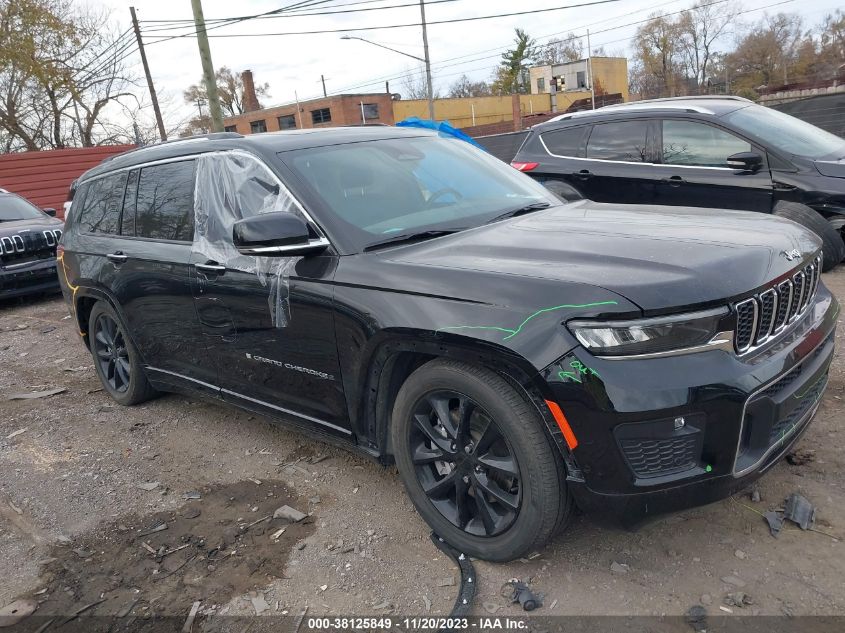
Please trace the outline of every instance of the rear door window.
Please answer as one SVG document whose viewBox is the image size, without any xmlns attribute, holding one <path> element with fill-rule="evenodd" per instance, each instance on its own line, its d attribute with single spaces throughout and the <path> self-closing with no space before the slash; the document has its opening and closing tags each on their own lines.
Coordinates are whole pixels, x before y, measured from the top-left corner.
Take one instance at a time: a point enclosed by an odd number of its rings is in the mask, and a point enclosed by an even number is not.
<svg viewBox="0 0 845 633">
<path fill-rule="evenodd" d="M 603 123 L 594 125 L 587 145 L 587 158 L 629 162 L 650 162 L 647 149 L 647 134 L 649 123 L 645 119 L 635 121 L 627 121 Z"/>
<path fill-rule="evenodd" d="M 662 125 L 662 160 L 664 164 L 712 167 L 728 167 L 727 158 L 735 153 L 752 151 L 752 147 L 749 143 L 727 132 L 708 124 L 691 121 L 675 120 L 663 120 Z"/>
<path fill-rule="evenodd" d="M 138 180 L 134 222 L 134 234 L 138 237 L 174 241 L 192 241 L 194 230 L 193 201 L 195 160 L 187 160 L 143 167 L 140 171 Z"/>
<path fill-rule="evenodd" d="M 116 235 L 120 232 L 120 220 L 123 196 L 127 178 L 126 172 L 121 172 L 97 179 L 88 185 L 81 212 L 78 219 L 78 225 L 81 231 L 87 233 Z"/>
<path fill-rule="evenodd" d="M 574 157 L 579 156 L 584 135 L 585 130 L 589 128 L 583 126 L 571 127 L 552 131 L 542 134 L 542 140 L 546 147 L 549 153 L 558 156 Z"/>
</svg>

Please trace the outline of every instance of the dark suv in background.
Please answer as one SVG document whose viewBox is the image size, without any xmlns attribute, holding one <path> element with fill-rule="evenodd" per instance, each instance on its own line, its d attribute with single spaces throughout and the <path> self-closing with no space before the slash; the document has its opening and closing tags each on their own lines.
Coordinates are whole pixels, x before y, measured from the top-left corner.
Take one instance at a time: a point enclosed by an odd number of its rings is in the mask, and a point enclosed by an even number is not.
<svg viewBox="0 0 845 633">
<path fill-rule="evenodd" d="M 22 197 L 0 189 L 0 299 L 16 297 L 31 294 L 58 291 L 58 279 L 56 269 L 56 249 L 63 232 L 64 223 L 54 217 L 55 209 L 43 211 Z"/>
<path fill-rule="evenodd" d="M 824 242 L 824 270 L 832 268 L 845 257 L 842 231 L 845 226 L 845 140 L 798 119 L 739 97 L 685 97 L 644 101 L 608 106 L 595 110 L 562 115 L 532 128 L 511 164 L 570 199 L 573 189 L 583 198 L 604 202 L 656 205 L 675 205 L 771 212 L 799 223 L 814 231 Z"/>
<path fill-rule="evenodd" d="M 798 224 L 756 214 L 579 201 L 564 205 L 538 183 L 464 141 L 413 128 L 357 127 L 251 135 L 221 134 L 147 147 L 111 159 L 80 177 L 60 254 L 62 289 L 106 392 L 123 405 L 137 404 L 163 390 L 207 396 L 286 421 L 386 463 L 395 462 L 415 507 L 436 532 L 463 552 L 490 560 L 510 560 L 542 546 L 567 521 L 574 505 L 632 523 L 657 513 L 713 501 L 746 486 L 776 463 L 808 427 L 826 387 L 839 305 L 820 280 L 820 240 Z"/>
</svg>

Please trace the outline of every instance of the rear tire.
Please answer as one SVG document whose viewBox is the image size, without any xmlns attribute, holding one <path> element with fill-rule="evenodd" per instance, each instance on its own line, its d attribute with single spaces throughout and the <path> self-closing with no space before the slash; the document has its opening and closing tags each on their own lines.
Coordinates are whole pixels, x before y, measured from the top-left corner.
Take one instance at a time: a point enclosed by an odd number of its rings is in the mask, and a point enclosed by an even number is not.
<svg viewBox="0 0 845 633">
<path fill-rule="evenodd" d="M 125 406 L 138 404 L 154 397 L 159 394 L 150 384 L 141 365 L 139 353 L 128 336 L 121 321 L 112 306 L 99 300 L 92 308 L 89 318 L 88 336 L 90 349 L 95 365 L 95 370 L 106 392 L 118 403 Z"/>
<path fill-rule="evenodd" d="M 483 560 L 506 562 L 541 548 L 571 515 L 573 504 L 565 483 L 565 474 L 561 458 L 545 432 L 535 407 L 502 378 L 488 369 L 439 358 L 424 365 L 409 377 L 397 395 L 392 416 L 391 437 L 396 464 L 411 500 L 422 517 L 440 537 L 460 551 Z"/>
<path fill-rule="evenodd" d="M 782 201 L 775 204 L 774 215 L 791 220 L 814 232 L 823 242 L 823 259 L 822 270 L 826 272 L 831 270 L 845 258 L 845 243 L 841 234 L 832 227 L 823 216 L 808 206 L 793 202 Z"/>
</svg>

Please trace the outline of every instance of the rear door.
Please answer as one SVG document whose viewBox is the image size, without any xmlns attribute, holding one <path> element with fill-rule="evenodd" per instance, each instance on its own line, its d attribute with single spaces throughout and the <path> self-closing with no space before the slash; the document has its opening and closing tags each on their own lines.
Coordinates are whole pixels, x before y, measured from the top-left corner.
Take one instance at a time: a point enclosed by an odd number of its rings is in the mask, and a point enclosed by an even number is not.
<svg viewBox="0 0 845 633">
<path fill-rule="evenodd" d="M 212 386 L 216 379 L 216 369 L 210 365 L 200 341 L 199 329 L 191 291 L 189 261 L 194 230 L 193 197 L 196 160 L 178 159 L 145 166 L 120 174 L 126 184 L 122 191 L 123 209 L 119 234 L 100 247 L 106 261 L 101 268 L 100 281 L 117 300 L 144 362 L 151 369 L 150 378 L 175 384 L 189 383 L 194 387 L 216 391 Z"/>
<path fill-rule="evenodd" d="M 258 158 L 238 151 L 205 156 L 200 161 L 197 197 L 198 230 L 191 257 L 196 308 L 208 353 L 217 369 L 223 396 L 237 404 L 272 414 L 288 414 L 309 425 L 348 436 L 348 413 L 341 380 L 334 324 L 332 281 L 338 260 L 333 252 L 303 257 L 261 257 L 240 255 L 232 244 L 232 226 L 235 221 L 266 212 L 289 212 L 307 216 L 278 177 Z"/>
<path fill-rule="evenodd" d="M 654 124 L 646 119 L 636 119 L 604 122 L 593 125 L 587 138 L 584 164 L 574 173 L 574 177 L 582 182 L 581 188 L 587 198 L 602 202 L 629 203 L 648 203 L 653 200 L 657 183 L 657 178 L 652 164 L 654 160 L 653 146 Z"/>
<path fill-rule="evenodd" d="M 659 175 L 659 184 L 654 202 L 658 204 L 722 208 L 770 212 L 773 204 L 773 186 L 764 151 L 751 143 L 723 129 L 705 122 L 678 118 L 665 118 L 659 121 L 659 165 L 654 166 L 655 173 Z M 728 167 L 726 158 L 738 152 L 755 152 L 761 156 L 763 164 L 757 172 L 752 173 Z"/>
</svg>

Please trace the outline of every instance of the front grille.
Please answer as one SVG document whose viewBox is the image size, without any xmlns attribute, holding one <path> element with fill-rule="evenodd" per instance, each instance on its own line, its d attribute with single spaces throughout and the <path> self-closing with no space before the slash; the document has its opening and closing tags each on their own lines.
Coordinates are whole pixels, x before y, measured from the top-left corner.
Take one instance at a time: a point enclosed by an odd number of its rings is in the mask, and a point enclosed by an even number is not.
<svg viewBox="0 0 845 633">
<path fill-rule="evenodd" d="M 818 255 L 813 261 L 797 271 L 788 279 L 758 294 L 735 305 L 736 319 L 735 350 L 740 354 L 746 353 L 772 340 L 805 313 L 815 295 L 820 278 L 821 266 L 821 255 Z"/>
<path fill-rule="evenodd" d="M 23 231 L 19 233 L 0 237 L 0 266 L 9 267 L 55 257 L 57 245 L 63 233 L 60 229 L 49 229 L 41 231 Z"/>
<path fill-rule="evenodd" d="M 659 474 L 666 474 L 689 469 L 696 465 L 698 458 L 698 438 L 693 434 L 663 439 L 624 439 L 620 441 L 621 448 L 632 470 L 639 476 L 651 476 Z"/>
</svg>

